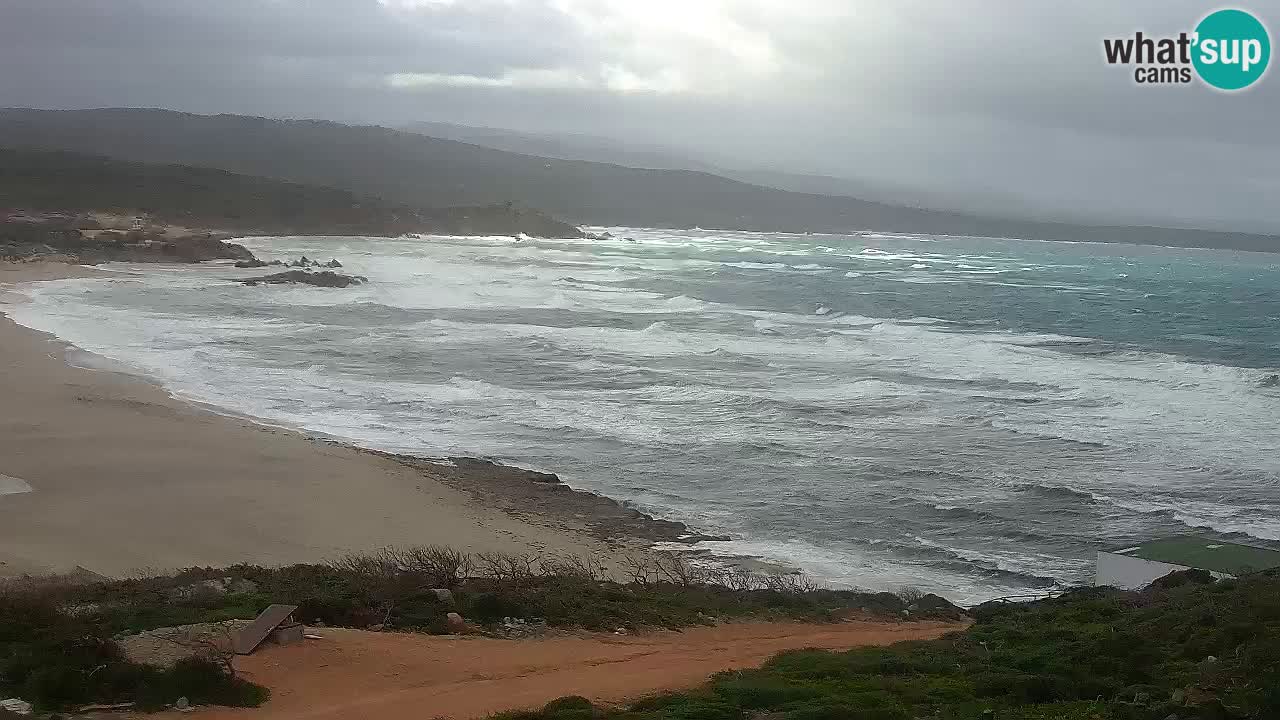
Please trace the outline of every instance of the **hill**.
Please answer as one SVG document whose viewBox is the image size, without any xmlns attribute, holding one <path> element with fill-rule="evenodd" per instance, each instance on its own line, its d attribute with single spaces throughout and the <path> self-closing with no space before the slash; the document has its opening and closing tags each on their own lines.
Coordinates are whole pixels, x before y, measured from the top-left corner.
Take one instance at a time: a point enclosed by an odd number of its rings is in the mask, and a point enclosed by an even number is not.
<svg viewBox="0 0 1280 720">
<path fill-rule="evenodd" d="M 146 214 L 178 225 L 262 233 L 397 235 L 406 232 L 428 232 L 450 234 L 513 234 L 520 231 L 535 236 L 577 237 L 580 231 L 537 212 L 507 206 L 424 208 L 392 203 L 340 189 L 306 185 L 200 167 L 148 164 L 60 151 L 0 149 L 0 207 L 77 212 L 94 210 Z"/>
<path fill-rule="evenodd" d="M 1091 226 L 1003 219 L 895 206 L 845 197 L 777 190 L 700 171 L 632 168 L 610 164 L 524 155 L 375 126 L 351 126 L 312 120 L 274 120 L 233 115 L 203 116 L 160 110 L 117 109 L 58 111 L 12 109 L 0 111 L 0 143 L 4 146 L 70 150 L 154 163 L 179 163 L 348 190 L 418 207 L 515 203 L 535 207 L 572 222 L 613 225 L 724 228 L 776 231 L 848 232 L 865 229 L 936 234 L 981 235 L 1092 242 L 1116 242 L 1276 251 L 1280 243 L 1275 236 L 1148 227 Z"/>
<path fill-rule="evenodd" d="M 970 188 L 964 190 L 932 191 L 901 183 L 780 171 L 748 166 L 738 167 L 731 159 L 691 150 L 628 142 L 619 139 L 575 133 L 535 133 L 499 128 L 471 126 L 440 122 L 415 122 L 402 126 L 404 130 L 431 137 L 442 138 L 505 151 L 566 160 L 580 160 L 639 168 L 701 171 L 758 186 L 800 193 L 849 197 L 908 208 L 919 208 L 1023 219 L 1049 219 L 1045 211 L 1035 209 L 1025 200 L 1009 194 Z M 1078 218 L 1053 217 L 1054 220 L 1088 222 Z"/>
<path fill-rule="evenodd" d="M 627 143 L 612 138 L 574 133 L 553 134 L 524 132 L 502 128 L 480 127 L 441 122 L 420 121 L 404 125 L 401 129 L 420 135 L 449 140 L 526 155 L 567 160 L 578 160 L 617 165 L 633 168 L 694 170 L 729 176 L 718 166 L 676 149 L 639 143 Z"/>
</svg>

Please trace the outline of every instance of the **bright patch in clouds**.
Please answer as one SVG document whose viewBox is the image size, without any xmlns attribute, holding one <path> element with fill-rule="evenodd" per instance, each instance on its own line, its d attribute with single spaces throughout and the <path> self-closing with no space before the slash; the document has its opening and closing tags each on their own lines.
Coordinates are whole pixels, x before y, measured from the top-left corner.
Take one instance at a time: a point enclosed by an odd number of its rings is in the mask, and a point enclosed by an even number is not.
<svg viewBox="0 0 1280 720">
<path fill-rule="evenodd" d="M 688 87 L 678 72 L 670 69 L 653 76 L 644 76 L 618 66 L 604 66 L 593 76 L 589 77 L 579 72 L 567 69 L 510 69 L 497 76 L 482 76 L 466 74 L 417 73 L 394 73 L 387 76 L 386 84 L 392 88 L 405 89 L 417 89 L 441 87 L 466 88 L 504 88 L 538 90 L 604 90 L 621 93 L 672 93 L 685 91 Z"/>
<path fill-rule="evenodd" d="M 397 72 L 385 76 L 385 85 L 399 89 L 421 89 L 437 87 L 486 88 L 575 89 L 627 94 L 732 93 L 755 83 L 781 82 L 781 74 L 794 64 L 778 48 L 772 36 L 777 18 L 805 16 L 805 5 L 813 0 L 549 0 L 378 0 L 407 23 L 439 24 L 468 13 L 487 12 L 516 17 L 543 17 L 575 32 L 560 45 L 573 58 L 568 64 L 551 67 L 509 67 L 499 72 L 444 72 Z"/>
<path fill-rule="evenodd" d="M 481 76 L 464 74 L 414 73 L 395 73 L 387 76 L 387 85 L 396 88 L 427 88 L 434 87 L 485 88 L 564 89 L 583 89 L 591 86 L 587 79 L 569 70 L 529 69 L 511 69 L 498 76 Z"/>
</svg>

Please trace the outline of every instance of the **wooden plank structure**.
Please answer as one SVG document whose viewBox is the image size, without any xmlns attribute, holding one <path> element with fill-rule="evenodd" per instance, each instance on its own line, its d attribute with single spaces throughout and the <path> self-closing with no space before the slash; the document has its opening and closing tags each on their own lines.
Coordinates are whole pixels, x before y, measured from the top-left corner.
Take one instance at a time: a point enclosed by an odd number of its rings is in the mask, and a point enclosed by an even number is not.
<svg viewBox="0 0 1280 720">
<path fill-rule="evenodd" d="M 234 650 L 236 654 L 246 655 L 251 653 L 270 635 L 282 627 L 290 627 L 299 625 L 292 616 L 297 609 L 295 605 L 272 604 L 263 611 L 251 624 L 240 631 L 235 637 Z"/>
</svg>

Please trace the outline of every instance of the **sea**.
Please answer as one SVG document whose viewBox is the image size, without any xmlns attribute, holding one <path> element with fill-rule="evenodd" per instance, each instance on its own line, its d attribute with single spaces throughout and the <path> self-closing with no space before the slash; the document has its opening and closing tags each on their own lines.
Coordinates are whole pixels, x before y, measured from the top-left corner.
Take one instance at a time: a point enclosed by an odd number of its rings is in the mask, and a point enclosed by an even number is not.
<svg viewBox="0 0 1280 720">
<path fill-rule="evenodd" d="M 557 473 L 570 484 L 729 540 L 696 543 L 705 558 L 749 557 L 801 569 L 828 586 L 937 592 L 959 603 L 1039 593 L 1090 581 L 1097 549 L 1183 533 L 1280 548 L 1280 255 L 1197 249 L 864 232 L 846 235 L 595 228 L 605 239 L 280 237 L 240 240 L 264 259 L 335 259 L 370 282 L 347 289 L 242 285 L 234 279 L 264 272 L 221 266 L 108 265 L 111 277 L 36 283 L 21 289 L 28 301 L 4 307 L 21 324 L 48 331 L 110 363 L 156 379 L 179 397 L 369 447 L 433 457 L 470 455 Z"/>
</svg>

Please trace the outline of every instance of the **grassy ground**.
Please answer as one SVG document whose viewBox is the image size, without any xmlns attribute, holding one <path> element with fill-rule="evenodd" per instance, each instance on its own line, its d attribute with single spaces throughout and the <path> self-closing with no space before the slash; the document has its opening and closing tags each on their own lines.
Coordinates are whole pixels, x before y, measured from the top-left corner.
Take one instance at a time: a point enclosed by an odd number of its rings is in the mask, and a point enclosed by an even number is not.
<svg viewBox="0 0 1280 720">
<path fill-rule="evenodd" d="M 1280 718 L 1280 573 L 1214 583 L 1205 578 L 1176 576 L 1161 587 L 1138 593 L 1093 588 L 1077 590 L 1059 598 L 1026 604 L 988 604 L 975 609 L 976 625 L 940 640 L 845 652 L 801 651 L 777 656 L 760 669 L 720 674 L 699 690 L 646 699 L 620 709 L 593 708 L 582 698 L 564 698 L 539 711 L 506 714 L 503 720 L 743 720 L 885 720 L 998 718 L 1002 720 L 1211 720 Z"/>
</svg>

